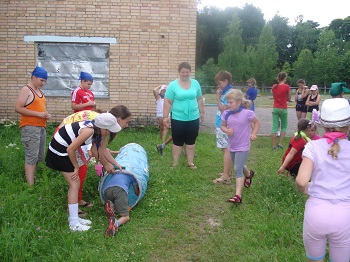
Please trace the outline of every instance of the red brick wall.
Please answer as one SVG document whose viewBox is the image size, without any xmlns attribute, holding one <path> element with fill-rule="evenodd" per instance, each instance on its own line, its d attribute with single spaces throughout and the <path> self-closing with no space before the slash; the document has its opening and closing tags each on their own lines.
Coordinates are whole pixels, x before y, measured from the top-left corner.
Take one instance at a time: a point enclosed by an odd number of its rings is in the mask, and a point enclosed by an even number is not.
<svg viewBox="0 0 350 262">
<path fill-rule="evenodd" d="M 14 107 L 20 88 L 30 81 L 30 73 L 36 65 L 35 42 L 24 42 L 24 35 L 35 35 L 70 36 L 116 38 L 118 43 L 110 46 L 109 99 L 96 99 L 97 108 L 105 110 L 119 104 L 124 104 L 132 111 L 135 122 L 142 124 L 146 121 L 155 121 L 155 101 L 151 90 L 159 84 L 168 83 L 177 77 L 177 67 L 180 61 L 188 61 L 193 67 L 194 74 L 196 31 L 196 0 L 180 0 L 176 1 L 168 0 L 92 0 L 1 0 L 0 11 L 0 118 L 7 118 L 13 120 L 19 120 L 19 115 L 15 112 Z M 55 98 L 49 97 L 47 109 L 53 116 L 53 121 L 59 122 L 66 116 L 72 113 L 70 106 L 70 98 Z"/>
</svg>

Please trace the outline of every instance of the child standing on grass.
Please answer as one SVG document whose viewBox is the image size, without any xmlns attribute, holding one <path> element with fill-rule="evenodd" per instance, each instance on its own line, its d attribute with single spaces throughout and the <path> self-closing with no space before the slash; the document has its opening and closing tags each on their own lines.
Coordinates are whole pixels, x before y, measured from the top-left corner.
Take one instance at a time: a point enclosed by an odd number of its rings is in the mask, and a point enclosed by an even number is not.
<svg viewBox="0 0 350 262">
<path fill-rule="evenodd" d="M 258 94 L 258 89 L 256 87 L 256 80 L 254 78 L 250 78 L 247 82 L 248 88 L 246 92 L 246 99 L 252 101 L 251 108 L 249 108 L 253 111 L 255 111 L 255 106 L 254 101 L 256 98 Z"/>
<path fill-rule="evenodd" d="M 21 130 L 21 139 L 25 149 L 25 174 L 27 183 L 31 186 L 33 185 L 38 162 L 42 162 L 44 158 L 46 142 L 46 122 L 51 119 L 51 115 L 46 110 L 46 100 L 44 94 L 41 89 L 45 84 L 48 77 L 47 71 L 43 68 L 37 66 L 33 71 L 31 75 L 31 81 L 21 89 L 15 107 L 17 113 L 21 114 L 19 126 Z"/>
<path fill-rule="evenodd" d="M 86 110 L 95 110 L 96 106 L 94 99 L 94 95 L 90 89 L 93 83 L 93 78 L 91 74 L 82 71 L 80 74 L 79 80 L 81 80 L 80 86 L 73 91 L 71 95 L 71 102 L 72 100 L 71 107 L 75 113 Z M 80 186 L 78 194 L 78 200 L 79 206 L 87 208 L 93 207 L 93 204 L 82 199 L 82 195 L 83 187 L 88 171 L 88 166 L 87 161 L 79 167 L 79 172 Z M 80 147 L 78 150 L 83 154 L 87 155 L 91 155 L 90 148 L 91 148 L 91 144 Z M 86 212 L 79 210 L 79 216 L 85 216 Z"/>
<path fill-rule="evenodd" d="M 234 196 L 228 199 L 229 202 L 240 204 L 242 203 L 242 190 L 245 183 L 245 177 L 243 173 L 244 166 L 247 160 L 250 148 L 250 140 L 257 140 L 257 133 L 260 127 L 260 122 L 253 111 L 249 110 L 250 106 L 250 101 L 245 99 L 244 94 L 239 89 L 234 89 L 226 95 L 228 109 L 223 112 L 221 116 L 222 123 L 221 126 L 222 131 L 228 135 L 229 146 L 229 150 L 233 164 L 236 178 L 236 191 Z M 250 134 L 251 123 L 254 123 L 254 128 Z"/>
<path fill-rule="evenodd" d="M 296 115 L 298 120 L 303 119 L 301 118 L 306 118 L 307 110 L 306 99 L 307 101 L 308 96 L 310 91 L 304 79 L 300 79 L 297 81 L 298 89 L 295 94 L 296 110 Z"/>
<path fill-rule="evenodd" d="M 279 139 L 278 148 L 283 148 L 282 143 L 287 129 L 288 123 L 288 103 L 291 99 L 290 92 L 290 85 L 286 84 L 287 78 L 287 73 L 283 72 L 280 72 L 277 77 L 278 84 L 273 85 L 271 91 L 273 95 L 274 102 L 273 105 L 272 116 L 273 122 L 271 134 L 272 144 L 272 149 L 276 149 L 276 132 L 277 134 L 279 119 L 281 122 L 281 130 Z"/>
<path fill-rule="evenodd" d="M 350 106 L 347 100 L 342 98 L 335 98 L 325 100 L 322 105 L 320 117 L 316 124 L 324 127 L 325 131 L 323 138 L 307 143 L 303 152 L 303 158 L 296 181 L 297 187 L 299 191 L 309 196 L 305 206 L 303 229 L 303 236 L 304 246 L 306 251 L 307 261 L 323 261 L 326 253 L 326 247 L 327 241 L 329 246 L 329 257 L 330 261 L 339 262 L 348 262 L 350 259 L 350 228 L 349 224 L 350 218 L 350 178 L 349 174 L 350 166 L 350 142 L 347 138 L 350 124 Z"/>
<path fill-rule="evenodd" d="M 162 155 L 164 149 L 166 145 L 172 141 L 172 137 L 170 136 L 167 140 L 166 138 L 169 128 L 164 125 L 163 122 L 163 115 L 164 97 L 167 87 L 167 85 L 159 85 L 159 86 L 153 89 L 153 93 L 156 100 L 156 115 L 158 119 L 159 124 L 160 134 L 162 140 L 162 144 L 157 144 L 156 147 L 159 154 Z"/>
<path fill-rule="evenodd" d="M 102 147 L 102 142 L 101 137 L 111 136 L 112 132 L 117 133 L 123 128 L 127 126 L 128 121 L 125 121 L 118 123 L 117 116 L 110 113 L 103 113 L 95 117 L 94 121 L 86 121 L 69 124 L 62 127 L 56 132 L 49 145 L 46 157 L 46 164 L 49 168 L 60 171 L 69 185 L 68 195 L 69 225 L 71 231 L 87 231 L 90 227 L 91 221 L 79 218 L 78 215 L 78 192 L 80 184 L 79 174 L 78 176 L 79 167 L 75 152 L 80 146 L 92 143 L 92 151 L 96 159 L 104 157 L 98 147 Z M 116 168 L 122 169 L 119 164 Z"/>
<path fill-rule="evenodd" d="M 319 109 L 319 104 L 321 99 L 321 95 L 318 92 L 318 86 L 316 85 L 312 85 L 310 89 L 311 94 L 307 97 L 306 104 L 308 107 L 307 119 L 310 119 L 311 121 L 312 113 L 314 109 L 318 111 Z"/>
<path fill-rule="evenodd" d="M 221 126 L 222 122 L 221 117 L 222 112 L 228 109 L 226 97 L 227 93 L 233 90 L 233 88 L 231 84 L 232 80 L 232 75 L 227 71 L 221 71 L 216 74 L 215 78 L 215 82 L 219 85 L 216 94 L 216 99 L 218 107 L 217 111 L 215 124 L 216 128 L 216 133 L 217 147 L 221 149 L 223 153 L 223 157 L 224 169 L 222 173 L 219 173 L 219 178 L 214 179 L 212 183 L 219 184 L 231 184 L 231 178 L 232 162 L 229 150 L 228 135 L 221 130 Z M 247 180 L 245 184 L 246 188 L 250 186 L 252 178 L 254 175 L 254 171 L 250 170 L 244 165 L 244 172 Z"/>
<path fill-rule="evenodd" d="M 106 236 L 113 237 L 118 230 L 120 226 L 130 221 L 129 213 L 128 198 L 129 188 L 131 184 L 134 189 L 135 194 L 139 195 L 140 191 L 136 179 L 131 175 L 117 172 L 116 174 L 111 175 L 111 177 L 104 185 L 102 190 L 104 193 L 106 201 L 105 206 L 106 215 L 108 219 L 108 226 L 106 232 Z M 116 219 L 115 212 L 120 216 L 119 219 Z"/>
</svg>

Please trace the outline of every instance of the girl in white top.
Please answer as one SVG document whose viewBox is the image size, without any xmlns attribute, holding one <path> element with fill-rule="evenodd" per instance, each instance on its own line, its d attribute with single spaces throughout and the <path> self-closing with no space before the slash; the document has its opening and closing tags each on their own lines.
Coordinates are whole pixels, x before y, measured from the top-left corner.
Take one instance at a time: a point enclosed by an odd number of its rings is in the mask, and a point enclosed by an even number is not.
<svg viewBox="0 0 350 262">
<path fill-rule="evenodd" d="M 172 141 L 172 137 L 170 136 L 166 141 L 166 137 L 169 129 L 165 126 L 163 124 L 163 115 L 164 97 L 166 90 L 168 86 L 166 85 L 159 85 L 159 86 L 153 89 L 153 93 L 156 100 L 156 115 L 158 119 L 159 124 L 160 134 L 162 140 L 162 144 L 157 144 L 156 147 L 159 154 L 162 155 L 164 149 L 166 145 Z"/>
<path fill-rule="evenodd" d="M 324 137 L 318 140 L 308 142 L 303 152 L 303 158 L 296 181 L 297 186 L 299 191 L 309 196 L 305 206 L 303 229 L 303 239 L 307 257 L 307 261 L 323 261 L 326 253 L 326 246 L 327 240 L 329 245 L 329 253 L 330 261 L 339 262 L 349 262 L 350 258 L 350 177 L 349 173 L 350 167 L 350 142 L 347 138 L 350 122 L 350 106 L 347 100 L 342 98 L 326 99 L 322 105 L 320 116 L 316 123 L 325 128 L 325 132 Z"/>
</svg>

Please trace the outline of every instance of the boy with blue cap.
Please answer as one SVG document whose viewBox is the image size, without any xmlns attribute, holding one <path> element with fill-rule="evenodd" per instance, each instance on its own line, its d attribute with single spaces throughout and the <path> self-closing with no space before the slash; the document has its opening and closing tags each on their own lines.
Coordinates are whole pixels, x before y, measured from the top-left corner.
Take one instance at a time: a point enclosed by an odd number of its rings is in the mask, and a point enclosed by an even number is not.
<svg viewBox="0 0 350 262">
<path fill-rule="evenodd" d="M 71 98 L 72 104 L 71 102 L 71 107 L 74 113 L 87 110 L 95 110 L 95 106 L 94 95 L 90 90 L 93 82 L 93 78 L 91 74 L 82 71 L 80 74 L 79 80 L 81 80 L 81 84 L 72 92 Z M 88 170 L 88 166 L 86 162 L 84 165 L 80 166 L 79 169 L 80 186 L 78 194 L 78 200 L 79 206 L 90 208 L 94 205 L 82 199 L 82 189 Z M 80 147 L 86 156 L 91 148 L 91 143 L 88 145 Z M 79 209 L 79 216 L 84 216 L 87 214 L 83 211 Z"/>
<path fill-rule="evenodd" d="M 19 126 L 21 130 L 21 139 L 25 149 L 25 172 L 26 180 L 30 186 L 34 184 L 34 180 L 37 163 L 43 161 L 44 157 L 46 142 L 46 122 L 51 119 L 51 115 L 46 110 L 46 100 L 44 94 L 41 89 L 45 84 L 48 77 L 47 71 L 43 67 L 36 66 L 31 75 L 31 81 L 21 89 L 15 107 L 17 113 L 21 114 Z"/>
<path fill-rule="evenodd" d="M 81 80 L 81 84 L 73 91 L 71 96 L 72 100 L 71 107 L 74 112 L 78 112 L 84 110 L 95 110 L 95 106 L 96 106 L 94 99 L 94 95 L 91 91 L 90 89 L 92 85 L 93 81 L 93 78 L 91 74 L 82 71 L 80 74 L 79 80 Z"/>
</svg>

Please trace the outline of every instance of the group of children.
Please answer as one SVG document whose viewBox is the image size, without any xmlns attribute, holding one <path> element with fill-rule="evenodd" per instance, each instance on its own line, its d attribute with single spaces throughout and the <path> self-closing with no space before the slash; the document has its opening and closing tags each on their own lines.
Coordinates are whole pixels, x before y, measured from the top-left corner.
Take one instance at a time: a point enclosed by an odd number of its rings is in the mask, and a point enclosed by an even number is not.
<svg viewBox="0 0 350 262">
<path fill-rule="evenodd" d="M 61 172 L 69 186 L 68 199 L 69 227 L 71 231 L 85 231 L 89 229 L 92 221 L 80 218 L 86 214 L 80 210 L 79 206 L 91 208 L 92 204 L 82 199 L 82 190 L 88 167 L 87 166 L 88 159 L 92 156 L 103 165 L 105 171 L 113 176 L 110 183 L 103 188 L 107 194 L 105 208 L 108 221 L 108 226 L 106 232 L 107 236 L 113 236 L 120 225 L 129 222 L 128 197 L 128 187 L 134 184 L 136 193 L 138 189 L 133 177 L 121 173 L 122 168 L 116 161 L 112 155 L 113 151 L 109 150 L 106 145 L 111 142 L 119 131 L 126 127 L 131 119 L 131 113 L 128 108 L 122 105 L 116 106 L 107 112 L 97 111 L 94 96 L 90 89 L 93 83 L 93 76 L 86 72 L 80 72 L 80 84 L 72 93 L 72 108 L 75 113 L 67 117 L 57 128 L 48 147 L 45 160 L 47 167 Z M 46 82 L 48 75 L 45 69 L 37 66 L 32 72 L 30 82 L 21 89 L 15 107 L 16 111 L 21 114 L 20 123 L 21 139 L 25 149 L 25 173 L 28 184 L 33 186 L 37 163 L 44 160 L 46 140 L 46 121 L 52 117 L 46 110 L 46 99 L 41 89 Z M 121 217 L 117 221 L 114 211 Z"/>
<path fill-rule="evenodd" d="M 324 101 L 320 113 L 315 110 L 311 121 L 301 117 L 298 123 L 298 129 L 291 141 L 289 148 L 284 156 L 283 163 L 278 172 L 282 173 L 285 169 L 296 176 L 296 183 L 299 191 L 309 196 L 305 207 L 303 237 L 307 257 L 309 261 L 324 261 L 327 240 L 329 244 L 329 256 L 332 261 L 350 261 L 350 229 L 349 225 L 350 215 L 350 178 L 348 174 L 350 167 L 350 143 L 347 137 L 350 124 L 350 109 L 349 100 L 342 98 L 332 98 Z M 68 196 L 69 226 L 71 231 L 87 231 L 90 227 L 92 221 L 78 217 L 79 201 L 79 190 L 82 186 L 79 175 L 80 169 L 86 162 L 81 147 L 90 145 L 91 155 L 101 162 L 106 172 L 116 174 L 104 188 L 106 199 L 105 209 L 108 220 L 107 235 L 113 237 L 119 226 L 129 221 L 129 211 L 127 207 L 127 192 L 130 185 L 134 186 L 135 194 L 139 192 L 135 179 L 130 176 L 117 172 L 122 169 L 112 156 L 106 145 L 114 139 L 117 132 L 126 127 L 131 118 L 131 112 L 124 106 L 116 106 L 108 112 L 98 113 L 90 110 L 78 112 L 68 117 L 57 129 L 48 147 L 45 160 L 48 167 L 60 171 L 69 185 Z M 252 109 L 252 104 L 241 90 L 233 89 L 230 84 L 232 80 L 231 74 L 221 70 L 214 78 L 218 84 L 217 99 L 218 104 L 217 125 L 217 143 L 224 153 L 224 171 L 216 182 L 229 180 L 231 164 L 233 164 L 236 180 L 236 194 L 227 201 L 238 204 L 242 203 L 242 189 L 251 185 L 254 173 L 250 172 L 246 175 L 244 171 L 250 148 L 250 140 L 255 140 L 261 123 Z M 46 121 L 52 117 L 46 110 L 46 99 L 41 89 L 47 80 L 47 70 L 37 66 L 32 73 L 31 81 L 21 89 L 16 104 L 16 111 L 21 114 L 20 126 L 21 130 L 21 138 L 25 148 L 25 173 L 28 184 L 33 185 L 37 163 L 45 158 Z M 80 75 L 81 85 L 72 94 L 72 108 L 77 111 L 86 109 L 85 106 L 95 108 L 94 96 L 87 92 L 93 81 L 91 74 L 84 73 Z M 325 128 L 324 136 L 315 140 L 312 134 L 315 123 Z M 154 90 L 157 101 L 164 95 L 166 86 L 161 86 Z M 254 94 L 247 92 L 247 97 L 255 100 L 257 90 Z M 303 160 L 295 163 L 292 153 Z M 164 144 L 166 131 L 161 132 Z M 117 221 L 114 211 L 121 216 Z M 249 84 L 253 87 L 253 79 Z M 80 204 L 88 203 L 81 200 Z"/>
<path fill-rule="evenodd" d="M 313 109 L 319 110 L 319 105 L 321 100 L 321 96 L 318 91 L 318 87 L 317 85 L 313 85 L 309 89 L 304 79 L 299 79 L 297 82 L 298 88 L 295 95 L 296 108 L 295 106 L 297 119 L 299 120 L 303 118 L 311 119 L 311 115 L 313 111 Z"/>
<path fill-rule="evenodd" d="M 232 74 L 226 71 L 219 71 L 215 77 L 215 81 L 218 85 L 216 97 L 218 108 L 216 116 L 216 133 L 217 147 L 221 149 L 223 153 L 223 172 L 218 175 L 220 176 L 212 181 L 217 184 L 231 184 L 231 176 L 232 164 L 236 178 L 236 191 L 234 196 L 228 199 L 229 202 L 240 204 L 242 201 L 242 193 L 243 187 L 249 188 L 252 182 L 254 171 L 247 168 L 245 164 L 250 150 L 250 140 L 255 140 L 260 126 L 260 120 L 255 116 L 254 109 L 254 101 L 257 97 L 258 91 L 256 87 L 256 82 L 254 78 L 247 80 L 248 88 L 245 95 L 241 90 L 233 89 L 232 83 Z M 164 96 L 167 86 L 161 85 L 152 90 L 156 101 L 156 114 L 159 121 L 160 134 L 162 139 L 162 144 L 156 145 L 158 153 L 162 156 L 164 147 L 172 140 L 171 136 L 166 140 L 166 136 L 168 129 L 163 126 L 163 110 Z"/>
</svg>

